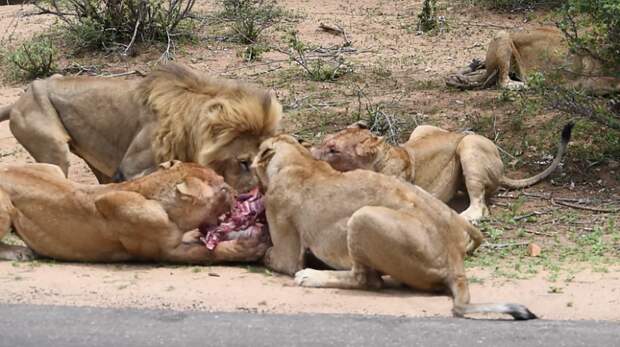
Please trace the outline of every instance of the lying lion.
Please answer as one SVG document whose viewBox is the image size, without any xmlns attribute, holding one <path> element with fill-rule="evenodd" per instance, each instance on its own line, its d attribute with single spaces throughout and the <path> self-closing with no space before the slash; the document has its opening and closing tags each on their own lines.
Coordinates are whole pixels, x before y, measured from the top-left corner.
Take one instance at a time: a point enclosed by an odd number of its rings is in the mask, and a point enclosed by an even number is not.
<svg viewBox="0 0 620 347">
<path fill-rule="evenodd" d="M 157 261 L 176 263 L 199 264 L 233 261 L 253 261 L 263 256 L 268 244 L 258 237 L 223 241 L 211 252 L 199 239 L 198 226 L 217 223 L 218 216 L 229 209 L 234 200 L 233 191 L 222 178 L 210 169 L 191 164 L 165 162 L 160 169 L 147 176 L 120 184 L 94 185 L 77 184 L 66 179 L 63 172 L 57 166 L 46 164 L 0 165 L 0 241 L 12 227 L 29 248 L 0 244 L 0 260 L 27 260 L 36 255 L 67 261 L 108 262 L 143 261 Z"/>
<path fill-rule="evenodd" d="M 32 82 L 26 93 L 13 105 L 0 108 L 0 121 L 10 119 L 10 128 L 16 138 L 38 162 L 57 164 L 67 175 L 69 164 L 69 151 L 75 153 L 86 161 L 101 183 L 135 177 L 160 162 L 175 159 L 210 166 L 237 190 L 246 191 L 257 184 L 249 169 L 252 160 L 261 141 L 275 132 L 282 113 L 281 106 L 268 92 L 243 84 L 208 77 L 181 65 L 169 64 L 157 69 L 141 80 L 124 80 L 95 77 L 62 77 L 58 75 Z"/>
<path fill-rule="evenodd" d="M 557 75 L 568 85 L 581 88 L 593 94 L 602 95 L 620 91 L 620 79 L 612 77 L 605 76 L 601 63 L 591 56 L 572 52 L 569 48 L 564 35 L 560 30 L 554 27 L 542 27 L 530 30 L 512 32 L 502 31 L 497 33 L 489 45 L 485 61 L 481 64 L 476 60 L 467 68 L 461 72 L 449 75 L 446 80 L 447 85 L 463 89 L 489 88 L 497 84 L 500 88 L 517 89 L 524 88 L 528 77 L 533 72 L 549 73 Z"/>
<path fill-rule="evenodd" d="M 382 287 L 381 274 L 386 274 L 411 287 L 424 290 L 449 290 L 454 298 L 453 312 L 457 316 L 478 312 L 494 312 L 510 314 L 517 319 L 532 319 L 537 317 L 524 306 L 516 304 L 470 304 L 469 290 L 463 262 L 469 237 L 478 246 L 483 238 L 481 232 L 440 201 L 416 186 L 395 178 L 364 170 L 342 173 L 335 170 L 326 163 L 313 158 L 310 152 L 290 136 L 280 135 L 262 143 L 253 165 L 262 187 L 266 189 L 265 204 L 273 247 L 268 250 L 264 258 L 266 266 L 276 271 L 295 276 L 295 280 L 300 286 L 361 289 Z M 310 250 L 315 256 L 329 266 L 340 271 L 303 270 L 305 250 Z"/>
<path fill-rule="evenodd" d="M 356 169 L 366 169 L 397 177 L 416 184 L 442 201 L 447 202 L 451 200 L 459 189 L 465 188 L 469 196 L 470 206 L 461 214 L 468 220 L 474 222 L 489 214 L 485 201 L 485 197 L 495 192 L 499 186 L 515 189 L 529 186 L 539 182 L 551 174 L 559 165 L 571 136 L 572 122 L 564 127 L 557 154 L 550 166 L 537 175 L 524 179 L 510 179 L 504 175 L 504 167 L 496 145 L 485 137 L 467 132 L 463 133 L 451 132 L 432 126 L 418 126 L 412 133 L 408 141 L 400 146 L 393 146 L 385 142 L 383 138 L 373 135 L 363 123 L 357 123 L 337 133 L 326 136 L 321 145 L 312 149 L 313 155 L 318 159 L 325 160 L 334 168 L 340 171 L 348 171 Z"/>
</svg>

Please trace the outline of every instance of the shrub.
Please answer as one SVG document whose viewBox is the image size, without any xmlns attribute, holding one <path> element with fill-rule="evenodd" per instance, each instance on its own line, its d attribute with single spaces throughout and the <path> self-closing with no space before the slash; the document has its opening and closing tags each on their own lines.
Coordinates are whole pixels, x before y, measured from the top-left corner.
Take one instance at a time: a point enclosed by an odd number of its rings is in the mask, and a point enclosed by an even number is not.
<svg viewBox="0 0 620 347">
<path fill-rule="evenodd" d="M 247 62 L 252 62 L 261 59 L 262 54 L 269 51 L 271 49 L 267 46 L 259 43 L 257 44 L 251 44 L 245 47 L 245 48 L 238 52 L 238 56 Z"/>
<path fill-rule="evenodd" d="M 115 46 L 124 47 L 126 54 L 135 42 L 147 42 L 156 41 L 169 42 L 172 38 L 186 33 L 180 32 L 181 24 L 186 21 L 191 20 L 190 16 L 195 0 L 177 0 L 173 1 L 145 0 L 39 0 L 34 3 L 42 12 L 56 15 L 64 23 L 68 33 L 68 42 L 77 49 L 108 49 Z"/>
<path fill-rule="evenodd" d="M 280 21 L 285 12 L 275 1 L 269 0 L 220 0 L 223 10 L 217 15 L 221 19 L 231 23 L 232 34 L 233 38 L 245 44 L 253 44 L 258 42 L 263 31 Z"/>
<path fill-rule="evenodd" d="M 613 73 L 620 76 L 620 1 L 616 0 L 569 0 L 563 7 L 561 11 L 562 18 L 558 24 L 560 28 L 564 31 L 570 44 L 573 49 L 590 55 L 602 62 L 605 67 Z"/>
<path fill-rule="evenodd" d="M 422 10 L 418 17 L 418 25 L 417 27 L 419 31 L 426 32 L 436 29 L 438 25 L 437 10 L 436 0 L 424 0 Z"/>
<path fill-rule="evenodd" d="M 330 54 L 312 57 L 310 53 L 316 50 L 299 39 L 297 31 L 289 31 L 286 37 L 289 49 L 287 53 L 290 59 L 299 65 L 310 79 L 317 81 L 331 81 L 339 78 L 352 71 L 352 65 L 346 61 L 342 55 L 338 54 L 336 50 Z"/>
<path fill-rule="evenodd" d="M 493 9 L 509 11 L 531 10 L 537 8 L 553 8 L 561 5 L 566 1 L 560 0 L 468 0 L 467 2 L 472 5 L 481 5 Z"/>
<path fill-rule="evenodd" d="M 9 73 L 13 79 L 21 79 L 28 80 L 50 76 L 56 71 L 56 66 L 55 61 L 57 53 L 51 40 L 45 37 L 34 37 L 34 38 L 18 47 L 11 53 L 7 54 L 6 58 L 9 64 Z"/>
</svg>

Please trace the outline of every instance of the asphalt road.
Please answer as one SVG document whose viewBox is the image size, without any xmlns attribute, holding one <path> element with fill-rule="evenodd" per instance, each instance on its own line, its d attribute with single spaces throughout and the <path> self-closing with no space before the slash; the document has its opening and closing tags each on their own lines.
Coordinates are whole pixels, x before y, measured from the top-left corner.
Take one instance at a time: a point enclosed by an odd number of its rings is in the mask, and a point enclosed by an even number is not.
<svg viewBox="0 0 620 347">
<path fill-rule="evenodd" d="M 358 346 L 528 346 L 618 346 L 620 342 L 620 324 L 613 322 L 575 321 L 549 321 L 541 320 L 524 322 L 436 318 L 410 318 L 379 316 L 337 315 L 281 315 L 242 313 L 181 312 L 175 311 L 24 305 L 2 305 L 0 307 L 0 346 L 20 347 L 81 346 L 97 347 L 148 346 Z"/>
</svg>

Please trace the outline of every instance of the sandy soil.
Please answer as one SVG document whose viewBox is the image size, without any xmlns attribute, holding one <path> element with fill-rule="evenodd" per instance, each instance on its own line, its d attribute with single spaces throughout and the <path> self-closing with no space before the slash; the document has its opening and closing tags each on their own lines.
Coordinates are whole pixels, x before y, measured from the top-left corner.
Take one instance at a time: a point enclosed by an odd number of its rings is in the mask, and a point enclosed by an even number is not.
<svg viewBox="0 0 620 347">
<path fill-rule="evenodd" d="M 124 307 L 129 306 L 159 308 L 282 313 L 310 312 L 319 313 L 351 313 L 423 316 L 450 316 L 451 301 L 447 296 L 416 293 L 403 289 L 393 289 L 376 292 L 322 289 L 315 290 L 295 287 L 291 278 L 265 272 L 261 267 L 180 267 L 133 265 L 112 265 L 0 262 L 0 302 Z M 438 108 L 433 121 L 455 129 L 470 113 L 477 114 L 476 105 L 473 101 L 480 93 L 466 93 L 455 96 L 444 91 L 416 89 L 421 81 L 438 81 L 447 71 L 464 64 L 473 57 L 483 55 L 486 43 L 493 33 L 491 29 L 479 26 L 480 15 L 463 10 L 453 18 L 452 25 L 461 28 L 437 37 L 418 36 L 408 28 L 415 25 L 414 17 L 419 8 L 419 1 L 330 1 L 291 0 L 282 2 L 289 8 L 301 10 L 307 14 L 297 25 L 302 38 L 326 45 L 340 40 L 316 30 L 318 21 L 341 24 L 353 36 L 354 46 L 364 51 L 352 57 L 362 71 L 374 71 L 378 66 L 391 72 L 391 77 L 381 79 L 370 73 L 366 76 L 377 83 L 377 88 L 368 90 L 374 100 L 394 98 L 396 94 L 406 94 L 399 104 L 408 112 L 426 112 Z M 620 300 L 620 268 L 612 266 L 605 272 L 594 272 L 586 268 L 569 281 L 551 282 L 544 271 L 527 280 L 508 280 L 494 277 L 490 271 L 478 268 L 469 270 L 468 275 L 478 280 L 471 284 L 472 302 L 516 302 L 525 304 L 541 317 L 551 319 L 599 319 L 620 320 L 620 314 L 616 308 Z M 307 96 L 316 97 L 333 90 L 333 84 L 318 84 L 318 88 L 308 89 L 299 88 L 299 79 L 276 77 L 264 72 L 279 64 L 282 56 L 271 52 L 264 57 L 265 62 L 248 68 L 236 55 L 235 49 L 223 43 L 210 42 L 200 47 L 191 47 L 179 60 L 205 71 L 226 76 L 253 80 L 274 88 L 291 114 L 298 112 L 295 105 Z M 48 27 L 53 19 L 43 16 L 24 17 L 16 27 L 14 22 L 20 6 L 1 6 L 0 11 L 0 40 L 10 35 L 22 39 Z M 7 122 L 0 123 L 0 162 L 33 162 L 28 154 L 11 135 Z M 73 156 L 70 178 L 76 181 L 95 183 L 94 177 L 79 158 Z M 484 13 L 484 23 L 518 28 L 523 25 L 522 18 Z M 0 86 L 0 106 L 15 101 L 23 91 L 24 84 Z M 120 66 L 129 70 L 129 65 L 116 63 L 112 57 L 106 68 L 116 73 Z M 147 65 L 145 58 L 138 58 L 132 66 L 141 68 Z M 212 1 L 198 3 L 201 8 L 208 9 Z M 319 112 L 327 112 L 329 107 L 320 107 Z"/>
<path fill-rule="evenodd" d="M 414 316 L 450 316 L 451 300 L 446 296 L 417 293 L 404 289 L 392 289 L 376 292 L 328 289 L 309 289 L 297 287 L 289 277 L 264 272 L 260 269 L 240 267 L 164 267 L 129 265 L 50 264 L 23 264 L 0 262 L 0 302 L 115 307 L 137 307 L 226 311 L 245 311 L 267 313 L 348 313 Z M 483 284 L 471 284 L 472 302 L 518 302 L 526 305 L 534 312 L 545 319 L 593 319 L 620 320 L 620 314 L 616 308 L 620 301 L 620 268 L 604 274 L 585 271 L 578 274 L 569 285 L 549 283 L 542 273 L 529 280 L 513 281 L 486 279 Z M 484 270 L 473 270 L 468 273 L 483 279 L 490 275 Z"/>
</svg>

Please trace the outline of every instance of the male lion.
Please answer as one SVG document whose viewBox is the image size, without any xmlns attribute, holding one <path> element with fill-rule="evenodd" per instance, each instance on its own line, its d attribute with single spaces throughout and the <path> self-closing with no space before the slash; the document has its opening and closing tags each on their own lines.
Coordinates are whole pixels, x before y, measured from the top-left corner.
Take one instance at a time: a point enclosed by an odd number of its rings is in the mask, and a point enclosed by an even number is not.
<svg viewBox="0 0 620 347">
<path fill-rule="evenodd" d="M 474 222 L 489 214 L 488 208 L 485 203 L 485 197 L 495 192 L 499 186 L 515 189 L 522 188 L 535 184 L 550 175 L 559 165 L 571 136 L 572 122 L 564 127 L 557 154 L 550 166 L 540 173 L 532 177 L 524 179 L 510 179 L 504 175 L 504 167 L 496 145 L 485 137 L 467 132 L 451 132 L 432 126 L 418 126 L 412 133 L 408 141 L 400 146 L 393 146 L 385 142 L 383 138 L 373 135 L 363 123 L 356 123 L 337 133 L 326 136 L 321 145 L 312 149 L 313 155 L 318 159 L 325 160 L 334 168 L 341 171 L 348 171 L 356 169 L 366 169 L 397 177 L 416 184 L 444 202 L 450 201 L 458 190 L 465 188 L 469 196 L 470 206 L 461 214 L 468 220 Z"/>
<path fill-rule="evenodd" d="M 461 72 L 449 75 L 446 80 L 447 85 L 463 89 L 487 88 L 497 84 L 500 88 L 519 89 L 524 87 L 528 77 L 532 72 L 557 73 L 567 85 L 582 88 L 594 95 L 602 95 L 620 91 L 620 79 L 604 76 L 601 64 L 598 60 L 588 55 L 571 52 L 563 34 L 560 30 L 554 27 L 541 27 L 535 29 L 513 32 L 499 31 L 489 45 L 485 61 L 481 64 L 476 60 L 467 68 Z"/>
<path fill-rule="evenodd" d="M 457 316 L 478 312 L 495 312 L 509 314 L 518 319 L 532 319 L 537 317 L 524 306 L 516 304 L 470 304 L 469 290 L 463 262 L 469 239 L 474 240 L 474 248 L 481 244 L 482 233 L 440 201 L 418 187 L 396 178 L 365 170 L 358 170 L 342 173 L 335 170 L 326 163 L 313 158 L 310 152 L 290 136 L 281 135 L 262 142 L 259 153 L 252 165 L 266 194 L 265 205 L 273 245 L 265 255 L 265 264 L 273 270 L 295 276 L 295 282 L 302 286 L 360 289 L 382 287 L 381 274 L 385 274 L 413 288 L 424 290 L 449 290 L 454 300 L 453 313 Z M 305 250 L 310 250 L 316 257 L 337 271 L 303 270 Z"/>
<path fill-rule="evenodd" d="M 13 227 L 18 236 L 27 244 L 28 248 L 7 245 L 0 242 L 0 259 L 11 260 L 30 259 L 35 254 L 60 260 L 98 262 L 150 261 L 201 264 L 230 261 L 253 261 L 262 257 L 269 243 L 258 236 L 221 241 L 214 250 L 209 250 L 197 237 L 200 233 L 197 228 L 203 225 L 217 223 L 219 216 L 230 209 L 234 199 L 233 190 L 213 170 L 190 163 L 175 162 L 164 162 L 156 172 L 134 180 L 117 184 L 97 185 L 80 184 L 69 181 L 58 167 L 50 164 L 0 165 L 0 240 Z"/>
<path fill-rule="evenodd" d="M 86 160 L 101 183 L 135 177 L 160 162 L 175 159 L 210 166 L 237 190 L 246 191 L 257 183 L 248 169 L 261 141 L 275 132 L 281 117 L 281 106 L 270 93 L 248 85 L 209 77 L 178 64 L 167 64 L 155 70 L 141 80 L 122 80 L 92 77 L 62 77 L 58 75 L 32 82 L 25 94 L 12 105 L 0 109 L 0 122 L 9 119 L 12 133 L 37 161 L 59 165 L 66 176 L 69 165 L 69 150 Z"/>
</svg>

